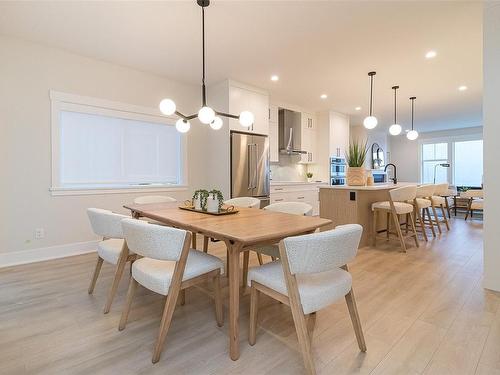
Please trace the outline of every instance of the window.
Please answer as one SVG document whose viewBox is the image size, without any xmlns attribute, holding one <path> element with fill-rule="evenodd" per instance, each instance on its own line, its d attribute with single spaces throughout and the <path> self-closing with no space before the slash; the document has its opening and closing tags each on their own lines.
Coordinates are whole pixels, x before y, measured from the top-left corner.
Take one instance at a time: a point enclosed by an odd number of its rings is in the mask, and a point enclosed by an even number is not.
<svg viewBox="0 0 500 375">
<path fill-rule="evenodd" d="M 154 110 L 70 95 L 51 92 L 53 121 L 52 126 L 53 154 L 53 191 L 134 189 L 143 188 L 173 188 L 182 186 L 185 182 L 185 145 L 184 136 L 177 132 L 170 119 L 156 114 Z"/>
<path fill-rule="evenodd" d="M 451 140 L 426 140 L 421 145 L 421 183 L 433 183 L 435 178 L 435 183 L 446 182 L 456 186 L 481 187 L 482 183 L 483 169 L 483 142 L 480 135 L 471 135 L 467 136 L 459 136 Z M 449 167 L 443 166 L 439 164 L 449 164 Z"/>
</svg>

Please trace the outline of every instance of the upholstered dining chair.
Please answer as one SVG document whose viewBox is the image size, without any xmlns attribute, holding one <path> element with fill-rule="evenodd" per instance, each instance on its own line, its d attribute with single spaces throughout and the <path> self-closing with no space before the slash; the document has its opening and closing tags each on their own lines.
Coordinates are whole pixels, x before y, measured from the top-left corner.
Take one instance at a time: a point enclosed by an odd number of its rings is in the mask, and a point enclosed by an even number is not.
<svg viewBox="0 0 500 375">
<path fill-rule="evenodd" d="M 264 210 L 279 212 L 303 216 L 311 216 L 313 211 L 313 207 L 307 203 L 301 202 L 277 202 L 264 207 Z M 256 252 L 260 265 L 264 264 L 263 263 L 262 255 L 270 256 L 273 261 L 279 258 L 279 249 L 278 244 L 273 244 L 269 245 L 265 245 L 252 248 L 251 250 Z M 249 261 L 249 251 L 245 251 L 243 257 L 243 286 L 245 289 L 247 280 Z"/>
<path fill-rule="evenodd" d="M 258 317 L 258 308 L 260 292 L 290 306 L 304 363 L 308 374 L 315 374 L 315 367 L 311 351 L 311 339 L 306 323 L 306 315 L 314 313 L 332 304 L 341 298 L 345 297 L 359 347 L 364 353 L 367 349 L 352 287 L 352 277 L 348 270 L 347 264 L 355 258 L 362 233 L 362 227 L 357 224 L 337 226 L 334 230 L 286 238 L 279 243 L 280 259 L 249 270 L 248 284 L 251 288 L 250 317 L 249 328 L 249 345 L 255 345 Z"/>
<path fill-rule="evenodd" d="M 465 220 L 467 220 L 470 214 L 472 218 L 473 212 L 475 210 L 483 210 L 484 208 L 484 191 L 482 190 L 470 189 L 461 194 L 461 197 L 469 199 L 467 210 L 465 217 Z"/>
<path fill-rule="evenodd" d="M 167 297 L 161 321 L 160 328 L 152 359 L 153 364 L 158 362 L 171 322 L 178 298 L 180 298 L 181 306 L 185 301 L 185 289 L 201 282 L 209 281 L 213 282 L 215 305 L 215 315 L 218 326 L 223 326 L 223 315 L 220 285 L 220 275 L 223 268 L 223 263 L 219 258 L 194 249 L 190 249 L 191 233 L 180 229 L 152 224 L 134 219 L 123 219 L 122 224 L 124 236 L 130 249 L 142 257 L 133 263 L 130 282 L 125 304 L 119 325 L 119 330 L 123 330 L 126 325 L 132 302 L 138 284 L 152 291 Z"/>
<path fill-rule="evenodd" d="M 440 223 L 444 223 L 448 231 L 450 230 L 449 222 L 445 211 L 446 205 L 446 198 L 441 195 L 447 194 L 449 185 L 448 183 L 435 184 L 435 190 L 434 194 L 431 199 L 432 203 L 432 209 L 434 214 L 435 220 L 439 233 L 443 233 L 440 226 Z M 442 214 L 443 218 L 440 220 L 437 214 L 436 208 L 439 208 Z"/>
<path fill-rule="evenodd" d="M 114 213 L 108 210 L 93 208 L 88 208 L 87 213 L 94 233 L 104 239 L 97 244 L 97 254 L 98 252 L 97 262 L 88 291 L 89 295 L 93 293 L 103 262 L 105 261 L 116 266 L 115 272 L 111 287 L 108 294 L 104 309 L 105 314 L 109 312 L 127 261 L 133 262 L 136 258 L 136 254 L 130 252 L 124 239 L 121 224 L 121 220 L 129 217 Z"/>
<path fill-rule="evenodd" d="M 434 237 L 437 237 L 434 228 L 434 223 L 430 213 L 429 209 L 432 205 L 431 197 L 433 196 L 435 189 L 435 185 L 431 184 L 427 184 L 418 186 L 416 190 L 416 198 L 412 201 L 407 202 L 413 204 L 414 208 L 414 213 L 413 213 L 415 224 L 420 226 L 424 240 L 427 242 L 428 238 L 426 228 L 429 227 Z M 426 215 L 428 219 L 426 221 Z M 439 218 L 435 218 L 436 220 Z"/>
</svg>

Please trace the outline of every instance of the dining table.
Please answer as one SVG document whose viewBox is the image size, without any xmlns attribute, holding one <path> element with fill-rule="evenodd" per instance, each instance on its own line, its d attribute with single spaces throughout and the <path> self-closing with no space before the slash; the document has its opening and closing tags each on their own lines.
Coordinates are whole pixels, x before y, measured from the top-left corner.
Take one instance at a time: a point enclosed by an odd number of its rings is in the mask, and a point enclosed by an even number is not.
<svg viewBox="0 0 500 375">
<path fill-rule="evenodd" d="M 240 354 L 239 323 L 240 287 L 240 254 L 259 245 L 275 244 L 287 237 L 311 233 L 322 227 L 331 224 L 331 220 L 313 216 L 302 216 L 260 209 L 235 207 L 236 213 L 223 215 L 214 215 L 186 210 L 179 207 L 184 204 L 177 202 L 169 202 L 167 203 L 135 204 L 128 204 L 123 207 L 131 211 L 132 217 L 137 218 L 144 217 L 174 227 L 200 234 L 224 242 L 227 248 L 228 285 L 229 289 L 229 352 L 231 360 L 237 360 Z"/>
</svg>

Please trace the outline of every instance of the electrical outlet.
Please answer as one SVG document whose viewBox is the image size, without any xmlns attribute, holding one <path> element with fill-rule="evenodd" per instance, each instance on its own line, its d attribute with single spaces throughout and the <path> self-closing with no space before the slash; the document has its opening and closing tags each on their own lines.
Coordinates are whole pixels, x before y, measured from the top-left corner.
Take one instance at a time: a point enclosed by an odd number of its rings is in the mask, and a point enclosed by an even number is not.
<svg viewBox="0 0 500 375">
<path fill-rule="evenodd" d="M 45 233 L 44 228 L 36 228 L 35 231 L 35 239 L 43 239 L 45 235 Z"/>
</svg>

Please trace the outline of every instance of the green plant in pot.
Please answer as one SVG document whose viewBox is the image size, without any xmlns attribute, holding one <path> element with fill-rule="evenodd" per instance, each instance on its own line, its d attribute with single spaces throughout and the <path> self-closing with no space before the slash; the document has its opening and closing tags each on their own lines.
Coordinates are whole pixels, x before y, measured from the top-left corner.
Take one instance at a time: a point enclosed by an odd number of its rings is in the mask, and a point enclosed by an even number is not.
<svg viewBox="0 0 500 375">
<path fill-rule="evenodd" d="M 346 162 L 348 166 L 346 175 L 347 185 L 354 186 L 364 186 L 366 183 L 366 170 L 364 166 L 366 158 L 368 152 L 367 141 L 362 142 L 356 141 L 351 141 L 348 150 L 345 154 Z"/>
<path fill-rule="evenodd" d="M 208 192 L 207 205 L 207 211 L 212 212 L 220 212 L 221 209 L 224 202 L 224 198 L 222 192 L 219 190 L 214 189 Z"/>
<path fill-rule="evenodd" d="M 313 174 L 314 173 L 308 172 L 306 174 L 307 180 L 308 182 L 312 182 Z"/>
<path fill-rule="evenodd" d="M 201 210 L 206 211 L 207 209 L 207 199 L 209 195 L 208 191 L 204 189 L 199 189 L 195 191 L 193 195 L 192 200 L 193 205 L 196 210 Z"/>
</svg>

